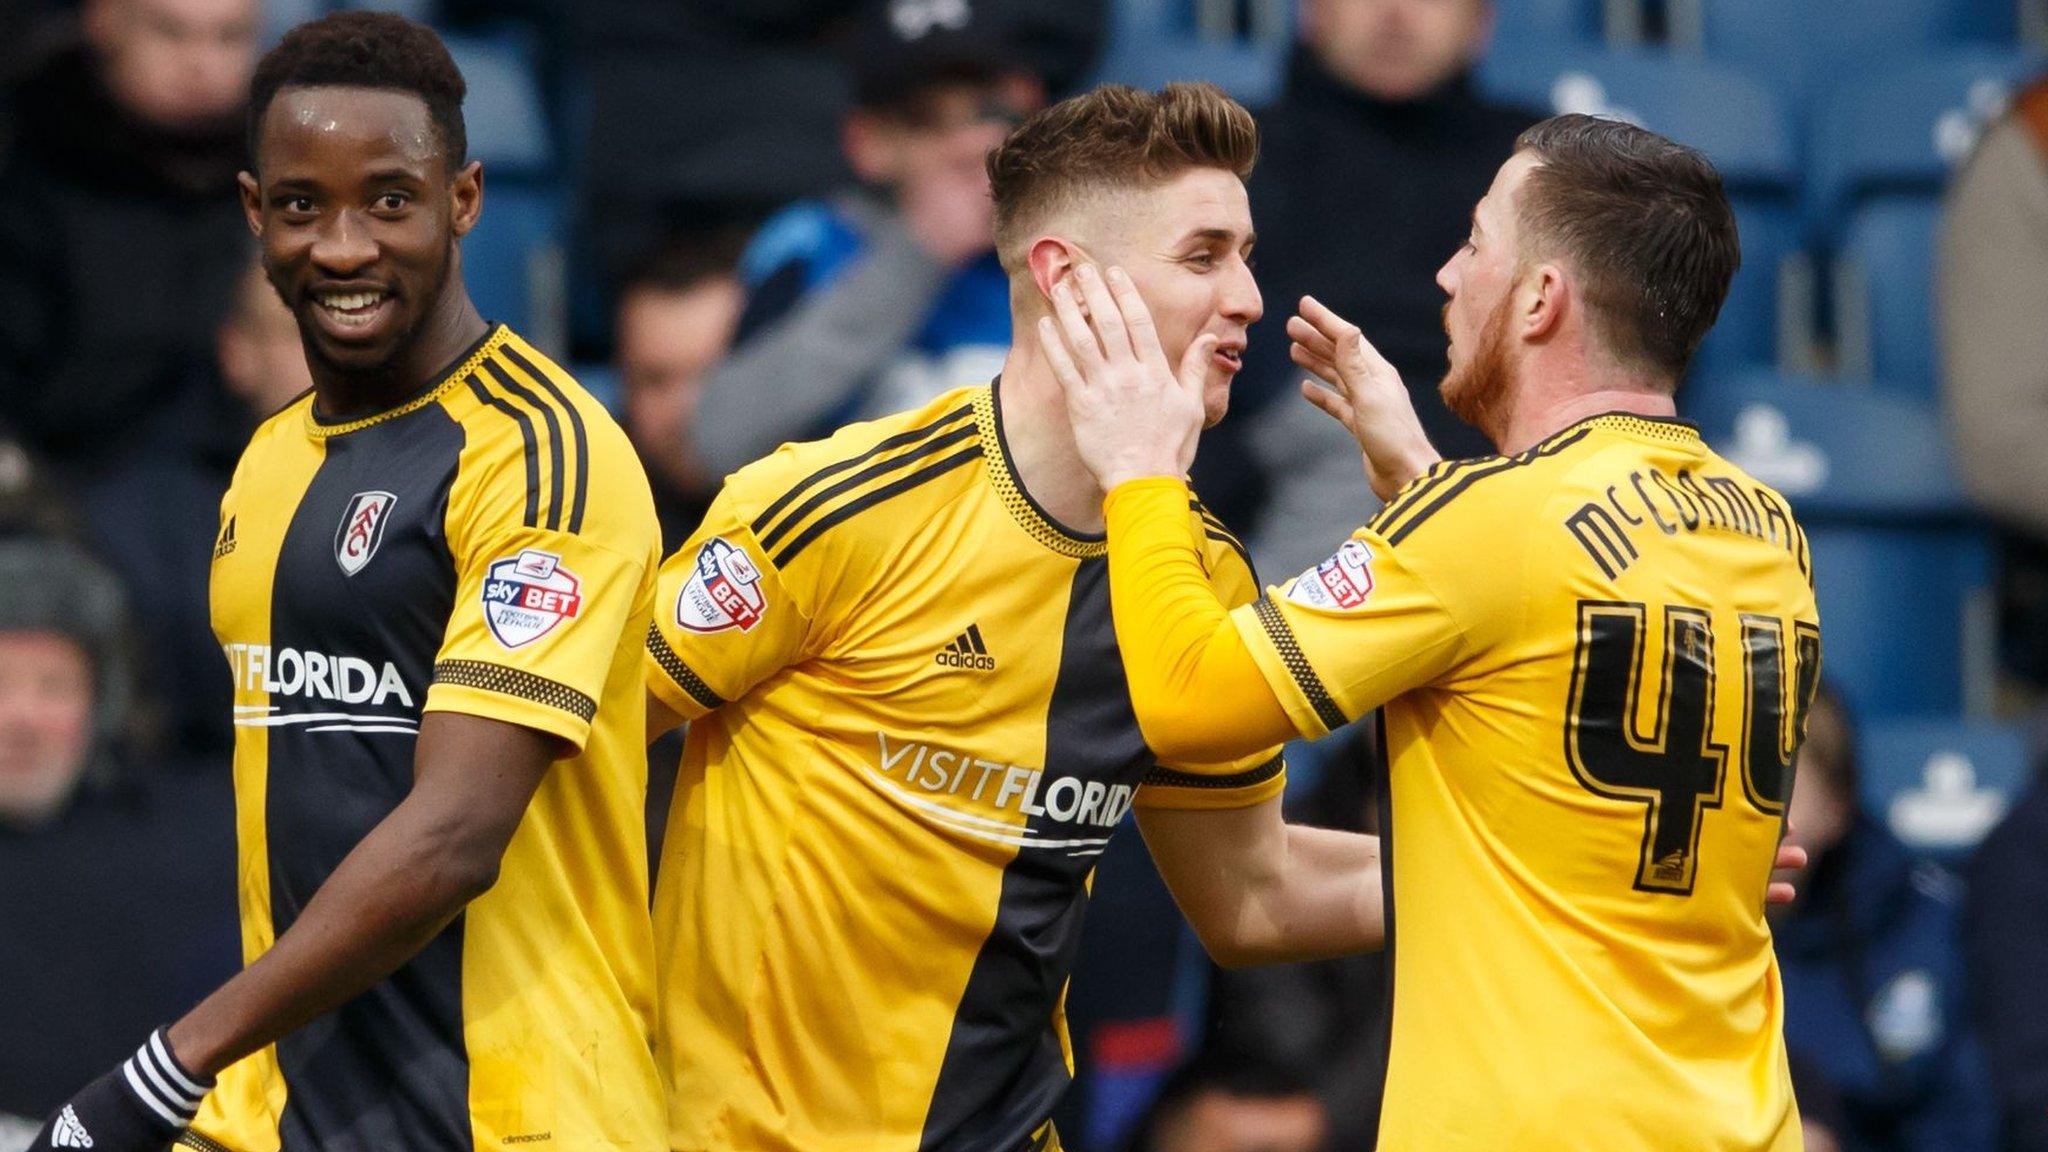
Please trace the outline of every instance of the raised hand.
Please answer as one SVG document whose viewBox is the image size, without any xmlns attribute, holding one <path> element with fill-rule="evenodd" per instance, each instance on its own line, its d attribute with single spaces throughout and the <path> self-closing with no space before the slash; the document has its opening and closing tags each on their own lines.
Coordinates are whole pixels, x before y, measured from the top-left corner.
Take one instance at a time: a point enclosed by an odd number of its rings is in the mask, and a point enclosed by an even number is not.
<svg viewBox="0 0 2048 1152">
<path fill-rule="evenodd" d="M 1064 393 L 1081 458 L 1105 493 L 1126 480 L 1152 476 L 1182 476 L 1191 464 L 1204 419 L 1203 382 L 1217 338 L 1206 334 L 1193 341 L 1176 368 L 1168 363 L 1149 312 L 1130 277 L 1117 267 L 1104 274 L 1085 264 L 1051 293 L 1055 316 L 1039 320 L 1038 337 Z"/>
<path fill-rule="evenodd" d="M 1301 299 L 1299 314 L 1287 321 L 1291 360 L 1327 384 L 1327 389 L 1305 379 L 1301 386 L 1304 397 L 1347 428 L 1361 447 L 1367 476 L 1376 494 L 1384 501 L 1439 458 L 1423 431 L 1400 375 L 1356 327 L 1311 297 Z"/>
</svg>

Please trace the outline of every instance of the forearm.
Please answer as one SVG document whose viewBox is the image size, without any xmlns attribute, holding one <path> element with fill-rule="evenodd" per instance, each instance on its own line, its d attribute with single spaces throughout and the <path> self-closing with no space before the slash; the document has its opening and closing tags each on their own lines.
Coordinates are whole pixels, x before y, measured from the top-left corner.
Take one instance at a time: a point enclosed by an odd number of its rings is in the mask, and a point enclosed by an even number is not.
<svg viewBox="0 0 2048 1152">
<path fill-rule="evenodd" d="M 736 350 L 708 378 L 690 434 L 696 456 L 710 475 L 722 476 L 806 432 L 830 414 L 910 342 L 946 283 L 947 272 L 894 223 L 877 231 L 870 246 L 844 275 L 801 301 L 790 313 Z"/>
<path fill-rule="evenodd" d="M 395 971 L 425 947 L 472 900 L 491 887 L 499 848 L 472 843 L 452 829 L 450 818 L 409 801 L 401 805 L 349 853 L 274 947 L 176 1023 L 169 1032 L 170 1046 L 185 1065 L 206 1077 L 349 1001 Z"/>
<path fill-rule="evenodd" d="M 1179 480 L 1150 479 L 1121 484 L 1106 500 L 1113 617 L 1138 723 L 1150 747 L 1164 760 L 1213 762 L 1246 756 L 1295 736 L 1293 726 L 1229 619 L 1228 612 L 1206 576 L 1188 517 L 1189 491 Z"/>
</svg>

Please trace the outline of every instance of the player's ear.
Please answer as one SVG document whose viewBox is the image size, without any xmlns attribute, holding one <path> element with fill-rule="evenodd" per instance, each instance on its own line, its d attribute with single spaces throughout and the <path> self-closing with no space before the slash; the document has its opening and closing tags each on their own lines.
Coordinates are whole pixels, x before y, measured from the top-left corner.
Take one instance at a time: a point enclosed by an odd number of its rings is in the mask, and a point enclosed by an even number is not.
<svg viewBox="0 0 2048 1152">
<path fill-rule="evenodd" d="M 1027 252 L 1027 265 L 1040 295 L 1049 300 L 1053 289 L 1075 271 L 1086 259 L 1077 246 L 1060 237 L 1048 235 L 1035 239 Z"/>
<path fill-rule="evenodd" d="M 260 187 L 254 175 L 248 171 L 240 171 L 237 176 L 240 201 L 244 212 L 246 221 L 253 234 L 260 237 L 263 231 L 261 210 Z"/>
<path fill-rule="evenodd" d="M 471 160 L 455 174 L 451 186 L 452 213 L 451 224 L 455 236 L 462 237 L 472 230 L 480 216 L 483 198 L 483 177 L 481 161 Z"/>
<path fill-rule="evenodd" d="M 1567 312 L 1573 307 L 1575 293 L 1571 282 L 1558 265 L 1546 263 L 1538 266 L 1529 273 L 1517 293 L 1517 320 L 1523 338 L 1531 342 L 1541 342 L 1560 332 Z"/>
</svg>

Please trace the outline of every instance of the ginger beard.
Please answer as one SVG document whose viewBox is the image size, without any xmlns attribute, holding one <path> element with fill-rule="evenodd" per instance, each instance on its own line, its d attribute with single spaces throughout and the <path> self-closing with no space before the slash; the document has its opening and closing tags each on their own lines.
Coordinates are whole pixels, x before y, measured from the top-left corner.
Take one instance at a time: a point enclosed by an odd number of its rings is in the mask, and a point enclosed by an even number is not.
<svg viewBox="0 0 2048 1152">
<path fill-rule="evenodd" d="M 1447 372 L 1439 387 L 1440 396 L 1453 414 L 1496 441 L 1509 404 L 1512 373 L 1506 350 L 1506 335 L 1513 292 L 1503 292 L 1482 327 L 1477 345 L 1463 363 Z M 1445 331 L 1450 336 L 1449 302 L 1442 307 Z"/>
</svg>

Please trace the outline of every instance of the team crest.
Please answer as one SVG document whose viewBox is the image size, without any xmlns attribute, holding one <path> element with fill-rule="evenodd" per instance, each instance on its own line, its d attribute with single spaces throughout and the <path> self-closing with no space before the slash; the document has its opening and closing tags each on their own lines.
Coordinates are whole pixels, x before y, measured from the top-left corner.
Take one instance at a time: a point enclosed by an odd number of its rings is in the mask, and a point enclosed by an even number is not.
<svg viewBox="0 0 2048 1152">
<path fill-rule="evenodd" d="M 1374 579 L 1370 565 L 1374 555 L 1363 542 L 1353 539 L 1345 542 L 1332 557 L 1297 578 L 1287 593 L 1288 600 L 1307 607 L 1339 611 L 1351 611 L 1363 607 L 1374 587 Z"/>
<path fill-rule="evenodd" d="M 763 618 L 766 606 L 760 585 L 761 573 L 743 550 L 716 536 L 700 547 L 690 576 L 679 593 L 675 611 L 678 625 L 692 632 L 714 633 L 736 628 L 743 632 L 752 630 Z"/>
<path fill-rule="evenodd" d="M 486 621 L 496 641 L 510 650 L 533 642 L 579 614 L 581 605 L 580 580 L 560 563 L 559 555 L 529 548 L 512 557 L 491 562 L 483 586 L 482 598 Z"/>
<path fill-rule="evenodd" d="M 353 576 L 367 565 L 381 544 L 390 511 L 396 500 L 395 494 L 381 491 L 367 491 L 353 496 L 337 529 L 335 540 L 335 554 L 338 564 L 346 575 Z"/>
</svg>

